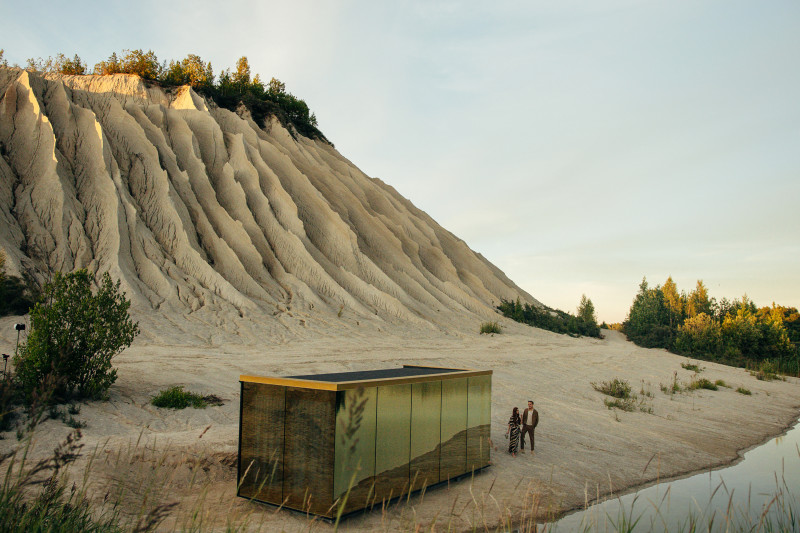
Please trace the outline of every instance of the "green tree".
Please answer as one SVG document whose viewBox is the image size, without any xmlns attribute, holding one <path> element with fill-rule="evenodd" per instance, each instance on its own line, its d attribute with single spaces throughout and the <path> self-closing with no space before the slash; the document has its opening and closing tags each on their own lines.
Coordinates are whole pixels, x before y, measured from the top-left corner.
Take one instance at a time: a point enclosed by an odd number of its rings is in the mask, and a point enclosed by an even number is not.
<svg viewBox="0 0 800 533">
<path fill-rule="evenodd" d="M 694 291 L 689 296 L 687 300 L 686 311 L 687 317 L 691 318 L 703 313 L 704 313 L 710 316 L 713 315 L 713 306 L 707 290 L 702 280 L 698 280 Z"/>
<path fill-rule="evenodd" d="M 72 75 L 84 75 L 87 71 L 86 65 L 76 53 L 72 59 L 70 59 L 65 57 L 61 54 L 58 55 L 62 58 L 59 65 L 59 71 L 61 74 Z"/>
<path fill-rule="evenodd" d="M 128 312 L 131 303 L 120 290 L 120 282 L 113 283 L 108 273 L 103 274 L 96 294 L 92 294 L 92 285 L 97 280 L 83 268 L 68 274 L 56 273 L 53 281 L 45 285 L 41 301 L 30 312 L 31 330 L 26 342 L 15 357 L 16 376 L 22 391 L 27 398 L 48 379 L 54 379 L 57 384 L 54 396 L 61 398 L 101 397 L 116 380 L 116 372 L 110 363 L 113 357 L 131 344 L 139 331 L 138 324 L 132 321 Z"/>
<path fill-rule="evenodd" d="M 246 56 L 241 56 L 236 64 L 236 68 L 232 75 L 232 81 L 242 89 L 246 88 L 250 83 L 250 77 L 251 73 L 248 60 Z"/>
<path fill-rule="evenodd" d="M 662 347 L 667 348 L 671 347 L 675 331 L 669 325 L 669 311 L 665 303 L 664 295 L 660 286 L 651 289 L 648 284 L 646 278 L 643 278 L 636 296 L 629 311 L 628 316 L 623 324 L 623 331 L 632 341 L 647 347 Z"/>
<path fill-rule="evenodd" d="M 682 304 L 681 299 L 676 286 L 670 275 L 661 290 L 668 313 L 669 323 L 670 328 L 676 328 L 681 321 L 682 310 Z"/>
<path fill-rule="evenodd" d="M 285 84 L 276 78 L 274 77 L 269 81 L 267 92 L 270 96 L 275 97 L 281 96 L 285 94 Z"/>
<path fill-rule="evenodd" d="M 588 323 L 595 324 L 596 326 L 596 317 L 594 304 L 592 302 L 585 294 L 583 294 L 579 305 L 577 311 L 578 317 Z"/>
<path fill-rule="evenodd" d="M 111 75 L 123 72 L 121 63 L 118 58 L 116 53 L 114 51 L 106 61 L 102 61 L 96 64 L 94 68 L 94 73 L 98 75 Z"/>
<path fill-rule="evenodd" d="M 140 49 L 134 50 L 124 50 L 125 54 L 122 58 L 121 62 L 122 72 L 129 74 L 135 74 L 144 79 L 154 80 L 158 78 L 161 72 L 162 68 L 155 53 L 151 50 L 145 53 Z"/>
</svg>

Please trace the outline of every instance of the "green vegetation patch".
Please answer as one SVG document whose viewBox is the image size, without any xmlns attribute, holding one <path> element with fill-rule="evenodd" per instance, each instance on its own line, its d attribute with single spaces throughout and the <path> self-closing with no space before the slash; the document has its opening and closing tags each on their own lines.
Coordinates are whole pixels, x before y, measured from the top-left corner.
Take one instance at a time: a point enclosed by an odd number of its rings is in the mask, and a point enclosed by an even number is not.
<svg viewBox="0 0 800 533">
<path fill-rule="evenodd" d="M 740 386 L 740 387 L 737 388 L 736 391 L 737 392 L 744 395 L 752 395 L 752 393 L 749 389 Z"/>
<path fill-rule="evenodd" d="M 691 390 L 703 389 L 717 391 L 718 387 L 715 383 L 705 378 L 701 378 L 697 380 L 692 380 L 687 387 Z"/>
<path fill-rule="evenodd" d="M 591 383 L 592 387 L 597 391 L 612 397 L 620 399 L 627 399 L 632 397 L 632 390 L 628 381 L 615 378 L 610 381 L 604 381 L 598 384 L 594 382 Z"/>
<path fill-rule="evenodd" d="M 222 405 L 223 401 L 216 395 L 204 395 L 184 390 L 182 386 L 173 386 L 160 392 L 151 398 L 151 404 L 160 408 L 183 409 L 189 407 L 203 409 L 210 405 Z"/>
<path fill-rule="evenodd" d="M 703 368 L 699 367 L 699 365 L 687 361 L 686 363 L 681 363 L 681 367 L 687 370 L 692 371 L 698 373 L 702 372 Z"/>
<path fill-rule="evenodd" d="M 485 322 L 480 325 L 480 334 L 492 334 L 496 333 L 498 334 L 502 333 L 501 326 L 496 322 Z"/>
<path fill-rule="evenodd" d="M 600 328 L 597 324 L 594 306 L 590 299 L 583 295 L 577 311 L 577 316 L 560 310 L 546 307 L 539 307 L 526 303 L 522 304 L 519 299 L 512 301 L 502 300 L 497 309 L 506 317 L 531 326 L 573 336 L 588 336 L 601 338 Z"/>
<path fill-rule="evenodd" d="M 670 276 L 663 285 L 652 287 L 643 278 L 623 326 L 623 331 L 632 342 L 645 347 L 662 348 L 697 359 L 712 361 L 751 369 L 757 378 L 767 380 L 774 379 L 777 374 L 800 376 L 800 313 L 797 308 L 775 305 L 759 307 L 745 295 L 739 300 L 717 300 L 711 297 L 702 281 L 698 281 L 695 290 L 689 293 L 681 292 Z M 688 361 L 683 368 L 698 371 Z M 760 369 L 761 364 L 769 364 L 772 369 Z"/>
</svg>

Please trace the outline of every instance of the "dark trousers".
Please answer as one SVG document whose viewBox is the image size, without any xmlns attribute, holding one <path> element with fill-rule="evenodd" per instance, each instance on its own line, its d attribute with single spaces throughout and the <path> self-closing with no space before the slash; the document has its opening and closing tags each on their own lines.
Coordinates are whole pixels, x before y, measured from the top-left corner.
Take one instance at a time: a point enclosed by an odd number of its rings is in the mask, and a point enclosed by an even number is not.
<svg viewBox="0 0 800 533">
<path fill-rule="evenodd" d="M 534 432 L 535 426 L 529 425 L 523 425 L 521 435 L 520 446 L 523 451 L 525 447 L 525 438 L 526 432 L 529 436 L 530 442 L 530 446 L 531 450 L 534 450 Z"/>
</svg>

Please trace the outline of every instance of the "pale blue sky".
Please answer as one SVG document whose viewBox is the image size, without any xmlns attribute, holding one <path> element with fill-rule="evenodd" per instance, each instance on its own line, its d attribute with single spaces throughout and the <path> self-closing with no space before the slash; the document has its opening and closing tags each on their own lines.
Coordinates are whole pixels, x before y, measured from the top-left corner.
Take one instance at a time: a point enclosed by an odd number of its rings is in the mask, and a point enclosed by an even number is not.
<svg viewBox="0 0 800 533">
<path fill-rule="evenodd" d="M 10 61 L 23 63 L 27 57 L 77 53 L 91 64 L 125 48 L 153 49 L 162 60 L 195 53 L 212 62 L 216 72 L 245 54 L 262 78 L 278 77 L 315 112 L 323 131 L 342 153 L 369 175 L 380 177 L 487 258 L 543 303 L 573 312 L 583 292 L 593 299 L 601 321 L 623 321 L 643 275 L 660 284 L 671 274 L 681 289 L 691 290 L 700 278 L 717 298 L 748 295 L 759 304 L 800 305 L 800 1 L 700 1 L 377 2 L 373 1 L 215 2 L 75 2 L 23 3 L 0 0 L 5 25 L 0 44 Z"/>
</svg>

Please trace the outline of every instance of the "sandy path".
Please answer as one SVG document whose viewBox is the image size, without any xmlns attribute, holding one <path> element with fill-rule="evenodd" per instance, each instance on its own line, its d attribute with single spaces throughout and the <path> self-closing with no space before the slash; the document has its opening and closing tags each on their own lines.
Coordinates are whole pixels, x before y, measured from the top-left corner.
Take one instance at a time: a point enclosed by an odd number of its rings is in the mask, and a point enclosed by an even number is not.
<svg viewBox="0 0 800 533">
<path fill-rule="evenodd" d="M 511 324 L 501 336 L 458 335 L 421 338 L 400 334 L 354 338 L 327 337 L 259 346 L 204 347 L 136 345 L 117 358 L 119 376 L 108 401 L 85 404 L 77 418 L 87 421 L 83 442 L 101 457 L 136 456 L 121 467 L 98 461 L 100 473 L 131 483 L 131 493 L 157 478 L 167 484 L 162 498 L 184 500 L 175 515 L 197 505 L 198 489 L 188 486 L 193 474 L 207 491 L 202 506 L 212 523 L 223 526 L 227 517 L 248 515 L 251 524 L 263 523 L 265 530 L 328 530 L 331 525 L 309 521 L 306 517 L 235 498 L 235 458 L 238 434 L 238 375 L 282 375 L 394 367 L 406 363 L 494 369 L 492 434 L 498 449 L 492 455 L 492 466 L 476 477 L 434 490 L 393 507 L 350 518 L 344 526 L 353 531 L 412 529 L 415 523 L 426 525 L 433 521 L 462 530 L 476 521 L 497 524 L 502 514 L 518 516 L 534 505 L 538 516 L 582 505 L 587 495 L 603 494 L 732 462 L 739 452 L 785 430 L 800 414 L 800 388 L 797 380 L 762 382 L 742 370 L 704 362 L 701 377 L 723 380 L 733 388 L 666 395 L 659 384 L 671 384 L 676 370 L 680 382 L 688 382 L 693 373 L 680 367 L 686 359 L 663 351 L 638 348 L 613 331 L 603 340 L 569 337 Z M 504 426 L 513 405 L 521 406 L 532 397 L 541 415 L 535 454 L 513 458 L 504 451 Z M 217 394 L 227 400 L 223 407 L 179 411 L 161 410 L 148 405 L 149 396 L 175 383 L 194 391 Z M 643 403 L 653 413 L 609 411 L 590 383 L 617 378 L 626 379 L 638 393 L 642 388 L 653 395 Z M 46 421 L 37 435 L 37 450 L 50 450 L 69 430 L 61 422 Z M 148 474 L 148 454 L 154 458 L 167 449 L 174 451 L 158 472 Z M 7 432 L 0 448 L 5 451 L 17 441 Z M 127 451 L 141 433 L 140 452 Z M 753 391 L 750 397 L 735 392 L 740 385 Z M 9 349 L 9 338 L 4 338 L 1 349 Z"/>
</svg>

